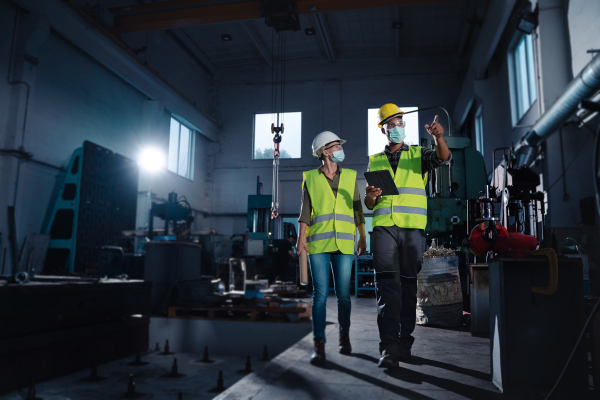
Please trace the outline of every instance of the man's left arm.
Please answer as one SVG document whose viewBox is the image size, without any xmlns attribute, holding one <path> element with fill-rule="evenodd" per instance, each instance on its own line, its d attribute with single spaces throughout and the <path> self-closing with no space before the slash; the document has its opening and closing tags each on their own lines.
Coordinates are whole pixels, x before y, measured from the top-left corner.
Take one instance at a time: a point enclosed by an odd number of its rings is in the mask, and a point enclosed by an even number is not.
<svg viewBox="0 0 600 400">
<path fill-rule="evenodd" d="M 425 127 L 430 134 L 431 134 L 436 145 L 435 152 L 433 150 L 424 148 L 422 150 L 422 164 L 423 170 L 432 170 L 444 164 L 449 164 L 451 160 L 451 154 L 443 137 L 444 129 L 438 121 L 438 115 L 436 115 L 432 125 L 426 124 Z"/>
</svg>

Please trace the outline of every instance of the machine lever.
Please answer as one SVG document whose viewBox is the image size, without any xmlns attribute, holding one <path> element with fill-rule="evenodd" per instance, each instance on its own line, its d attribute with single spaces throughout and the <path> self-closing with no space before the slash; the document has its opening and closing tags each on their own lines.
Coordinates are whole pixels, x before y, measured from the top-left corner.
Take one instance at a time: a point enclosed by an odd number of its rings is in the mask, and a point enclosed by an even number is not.
<svg viewBox="0 0 600 400">
<path fill-rule="evenodd" d="M 532 286 L 532 292 L 540 294 L 552 295 L 556 292 L 558 279 L 558 264 L 557 257 L 555 251 L 551 248 L 543 248 L 531 252 L 531 255 L 535 255 L 546 256 L 549 262 L 549 283 L 547 287 Z"/>
</svg>

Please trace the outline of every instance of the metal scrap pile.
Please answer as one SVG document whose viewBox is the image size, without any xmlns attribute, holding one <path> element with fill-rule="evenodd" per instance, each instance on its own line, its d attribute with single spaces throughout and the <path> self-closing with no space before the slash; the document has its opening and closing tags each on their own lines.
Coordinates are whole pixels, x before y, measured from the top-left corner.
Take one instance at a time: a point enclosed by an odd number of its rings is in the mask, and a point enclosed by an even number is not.
<svg viewBox="0 0 600 400">
<path fill-rule="evenodd" d="M 434 238 L 431 245 L 423 254 L 423 258 L 436 257 L 445 257 L 452 256 L 456 255 L 455 250 L 449 249 L 444 248 L 443 245 L 439 247 L 438 247 L 436 242 Z"/>
</svg>

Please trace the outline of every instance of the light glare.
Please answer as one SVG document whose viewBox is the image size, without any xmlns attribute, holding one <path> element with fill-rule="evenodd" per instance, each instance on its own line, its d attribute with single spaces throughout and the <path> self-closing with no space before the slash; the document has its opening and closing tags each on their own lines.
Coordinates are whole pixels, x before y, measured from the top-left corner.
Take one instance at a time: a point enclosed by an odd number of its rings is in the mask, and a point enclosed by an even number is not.
<svg viewBox="0 0 600 400">
<path fill-rule="evenodd" d="M 148 148 L 141 151 L 138 162 L 141 168 L 149 172 L 156 172 L 164 168 L 165 163 L 163 153 L 159 150 L 155 148 Z"/>
</svg>

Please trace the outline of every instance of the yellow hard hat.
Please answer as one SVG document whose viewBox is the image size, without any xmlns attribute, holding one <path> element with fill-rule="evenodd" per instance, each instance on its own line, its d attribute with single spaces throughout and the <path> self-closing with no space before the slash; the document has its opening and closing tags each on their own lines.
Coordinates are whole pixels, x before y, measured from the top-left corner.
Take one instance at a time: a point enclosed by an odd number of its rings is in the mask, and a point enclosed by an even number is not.
<svg viewBox="0 0 600 400">
<path fill-rule="evenodd" d="M 379 128 L 383 128 L 383 123 L 395 116 L 402 116 L 404 113 L 399 107 L 394 104 L 389 103 L 384 105 L 379 109 L 378 114 L 378 124 Z"/>
</svg>

